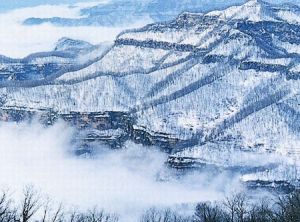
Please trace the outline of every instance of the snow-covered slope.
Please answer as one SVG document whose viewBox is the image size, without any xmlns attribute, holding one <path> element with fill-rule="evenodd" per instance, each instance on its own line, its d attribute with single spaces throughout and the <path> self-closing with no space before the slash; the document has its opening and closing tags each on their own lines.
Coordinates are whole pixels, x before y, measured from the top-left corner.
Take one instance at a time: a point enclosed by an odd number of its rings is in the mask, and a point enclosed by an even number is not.
<svg viewBox="0 0 300 222">
<path fill-rule="evenodd" d="M 275 167 L 274 162 L 278 163 L 277 158 L 287 158 L 297 159 L 299 154 L 300 130 L 299 120 L 300 112 L 299 100 L 300 96 L 299 74 L 300 52 L 300 31 L 298 7 L 289 5 L 274 5 L 260 1 L 252 0 L 241 6 L 236 6 L 220 11 L 211 12 L 207 14 L 182 12 L 174 21 L 151 24 L 139 29 L 125 31 L 119 35 L 111 49 L 94 60 L 72 70 L 41 81 L 33 81 L 3 83 L 0 92 L 5 98 L 4 107 L 26 107 L 34 109 L 52 109 L 62 113 L 67 113 L 72 111 L 89 112 L 122 111 L 131 114 L 135 119 L 134 128 L 148 133 L 152 135 L 163 134 L 186 142 L 182 147 L 174 145 L 171 160 L 179 162 L 192 159 L 197 162 L 230 168 L 235 167 L 249 167 L 259 171 Z M 252 157 L 245 162 L 240 160 L 248 156 Z M 264 162 L 266 155 L 272 159 Z M 256 162 L 252 160 L 256 158 L 261 161 Z"/>
<path fill-rule="evenodd" d="M 231 20 L 237 19 L 246 20 L 255 22 L 264 21 L 281 21 L 295 23 L 299 23 L 300 8 L 298 6 L 289 4 L 281 5 L 279 6 L 270 4 L 261 0 L 249 0 L 247 3 L 241 6 L 234 6 L 222 11 L 213 11 L 207 14 L 210 16 L 215 16 L 221 19 L 228 20 L 233 19 Z"/>
<path fill-rule="evenodd" d="M 12 59 L 7 57 L 1 56 L 0 59 L 0 81 L 23 80 L 33 80 L 44 79 L 52 75 L 57 72 L 62 72 L 62 70 L 72 70 L 72 67 L 76 67 L 96 59 L 106 52 L 112 45 L 109 43 L 102 43 L 98 45 L 91 45 L 90 43 L 79 40 L 75 40 L 67 38 L 61 38 L 57 43 L 53 51 L 36 53 L 30 55 L 22 59 Z"/>
<path fill-rule="evenodd" d="M 67 38 L 61 38 L 57 43 L 55 49 L 55 51 L 74 51 L 78 53 L 78 51 L 82 50 L 86 50 L 93 47 L 93 45 L 87 42 L 79 40 L 75 40 Z"/>
</svg>

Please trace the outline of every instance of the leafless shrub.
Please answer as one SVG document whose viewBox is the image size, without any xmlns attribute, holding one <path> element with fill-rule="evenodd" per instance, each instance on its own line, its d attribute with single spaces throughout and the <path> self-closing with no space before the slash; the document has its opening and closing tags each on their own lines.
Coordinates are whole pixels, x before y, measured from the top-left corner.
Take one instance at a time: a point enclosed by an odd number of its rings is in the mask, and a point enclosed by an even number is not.
<svg viewBox="0 0 300 222">
<path fill-rule="evenodd" d="M 191 218 L 185 217 L 182 216 L 177 214 L 177 213 L 170 210 L 171 209 L 166 209 L 160 210 L 162 209 L 151 208 L 142 216 L 140 222 L 187 222 L 192 221 Z"/>
<path fill-rule="evenodd" d="M 70 214 L 69 219 L 70 222 L 118 222 L 119 220 L 118 216 L 115 214 L 113 214 L 105 213 L 104 210 L 99 210 L 96 208 L 94 208 L 94 209 L 85 213 L 74 211 Z"/>
</svg>

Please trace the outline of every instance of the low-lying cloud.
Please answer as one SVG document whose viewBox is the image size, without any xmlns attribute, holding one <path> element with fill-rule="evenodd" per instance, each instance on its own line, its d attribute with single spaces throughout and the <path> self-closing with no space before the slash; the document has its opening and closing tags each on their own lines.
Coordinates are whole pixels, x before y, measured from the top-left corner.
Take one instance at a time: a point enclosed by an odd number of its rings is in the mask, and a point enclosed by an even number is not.
<svg viewBox="0 0 300 222">
<path fill-rule="evenodd" d="M 38 124 L 32 124 L 0 123 L 0 187 L 7 188 L 16 192 L 21 191 L 26 185 L 31 184 L 56 201 L 62 202 L 68 206 L 74 206 L 85 209 L 97 206 L 106 210 L 120 214 L 122 221 L 134 221 L 145 209 L 153 206 L 170 207 L 179 206 L 183 204 L 191 204 L 206 200 L 216 200 L 223 197 L 224 192 L 236 187 L 237 181 L 224 175 L 212 179 L 210 175 L 197 173 L 178 179 L 169 177 L 173 173 L 165 167 L 166 155 L 153 147 L 145 147 L 128 142 L 123 150 L 113 150 L 103 147 L 96 147 L 96 154 L 91 158 L 76 157 L 73 153 L 73 149 L 71 141 L 73 130 L 61 124 L 46 128 Z"/>
<path fill-rule="evenodd" d="M 79 3 L 75 5 L 68 5 L 64 4 L 60 5 L 43 5 L 34 7 L 17 9 L 15 10 L 0 14 L 0 55 L 16 58 L 22 58 L 32 53 L 46 51 L 51 51 L 55 46 L 55 44 L 60 38 L 65 37 L 76 39 L 84 40 L 94 44 L 98 44 L 102 42 L 112 42 L 119 33 L 125 29 L 143 26 L 144 25 L 152 21 L 137 21 L 137 23 L 126 27 L 104 27 L 94 26 L 66 27 L 61 27 L 46 23 L 45 24 L 29 26 L 23 25 L 24 20 L 31 17 L 46 18 L 58 17 L 65 18 L 81 18 L 80 9 L 97 4 L 94 2 L 88 2 L 84 3 Z M 106 4 L 104 0 L 102 4 Z M 101 2 L 97 2 L 98 5 Z"/>
</svg>

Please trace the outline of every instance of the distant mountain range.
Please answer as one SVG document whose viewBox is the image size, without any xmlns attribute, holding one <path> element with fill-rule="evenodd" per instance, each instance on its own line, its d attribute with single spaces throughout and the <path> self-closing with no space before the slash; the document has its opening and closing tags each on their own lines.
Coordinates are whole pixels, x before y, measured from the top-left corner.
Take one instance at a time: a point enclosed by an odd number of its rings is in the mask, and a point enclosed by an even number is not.
<svg viewBox="0 0 300 222">
<path fill-rule="evenodd" d="M 30 79 L 22 81 L 6 80 L 1 82 L 2 110 L 50 110 L 63 115 L 74 113 L 112 112 L 121 113 L 133 119 L 122 125 L 122 138 L 130 138 L 148 145 L 162 145 L 168 140 L 169 164 L 175 167 L 196 167 L 205 165 L 228 170 L 242 172 L 244 181 L 268 181 L 270 186 L 275 181 L 288 181 L 295 185 L 299 180 L 298 166 L 278 159 L 282 155 L 296 160 L 299 154 L 300 132 L 300 8 L 292 4 L 274 5 L 258 0 L 252 0 L 240 6 L 234 6 L 221 11 L 213 11 L 205 14 L 186 12 L 171 21 L 151 24 L 139 29 L 125 31 L 118 36 L 113 46 L 107 50 L 98 49 L 87 43 L 64 39 L 56 46 L 59 51 L 81 55 L 92 48 L 98 50 L 97 56 L 87 62 L 68 66 L 67 71 L 55 70 L 48 73 L 46 78 Z M 117 130 L 114 124 L 114 114 L 110 114 L 111 131 L 105 130 L 106 135 Z M 95 128 L 93 134 L 101 133 L 101 128 Z M 7 64 L 4 58 L 2 66 Z M 118 121 L 123 118 L 118 115 Z"/>
<path fill-rule="evenodd" d="M 209 1 L 205 2 L 197 0 L 183 0 L 181 1 L 173 0 L 113 0 L 107 3 L 81 9 L 81 18 L 64 18 L 60 17 L 46 18 L 29 18 L 24 21 L 24 24 L 29 25 L 36 25 L 44 23 L 50 23 L 61 26 L 119 26 L 132 24 L 140 20 L 150 20 L 155 22 L 166 21 L 173 19 L 180 13 L 186 11 L 193 12 L 206 11 L 219 6 L 216 1 Z M 222 7 L 230 5 L 237 2 L 241 3 L 245 0 L 229 0 L 223 3 L 222 2 Z"/>
<path fill-rule="evenodd" d="M 111 44 L 109 43 L 102 43 L 98 45 L 93 45 L 87 42 L 79 40 L 75 40 L 67 38 L 61 38 L 57 43 L 53 51 L 47 52 L 43 52 L 31 54 L 22 59 L 15 59 L 9 58 L 5 56 L 0 56 L 0 80 L 37 80 L 46 78 L 56 72 L 64 73 L 71 67 L 86 63 L 99 57 L 103 51 L 103 53 L 110 48 Z"/>
</svg>

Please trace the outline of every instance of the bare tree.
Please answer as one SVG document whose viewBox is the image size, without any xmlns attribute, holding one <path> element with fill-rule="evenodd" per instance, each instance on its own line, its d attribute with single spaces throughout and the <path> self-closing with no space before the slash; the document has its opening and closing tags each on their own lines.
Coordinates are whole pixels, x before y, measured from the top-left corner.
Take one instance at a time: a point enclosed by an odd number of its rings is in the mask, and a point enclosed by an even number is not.
<svg viewBox="0 0 300 222">
<path fill-rule="evenodd" d="M 253 205 L 249 211 L 249 215 L 247 221 L 248 222 L 275 222 L 275 216 L 274 212 L 267 201 L 265 200 L 260 201 L 262 202 Z"/>
<path fill-rule="evenodd" d="M 72 211 L 70 214 L 69 219 L 70 222 L 76 222 L 78 217 L 78 213 L 76 211 Z"/>
<path fill-rule="evenodd" d="M 195 217 L 194 221 L 197 222 L 221 222 L 225 221 L 226 215 L 226 213 L 222 211 L 220 207 L 216 206 L 212 206 L 212 204 L 208 203 L 201 203 L 196 206 L 195 214 L 194 218 Z"/>
<path fill-rule="evenodd" d="M 12 201 L 10 197 L 9 196 L 9 191 L 2 191 L 2 193 L 0 197 L 0 222 L 14 222 L 16 218 L 16 211 L 13 207 L 12 205 Z"/>
<path fill-rule="evenodd" d="M 82 213 L 75 211 L 74 211 L 70 214 L 69 221 L 72 222 L 117 222 L 119 221 L 119 217 L 115 214 L 112 214 L 106 213 L 102 210 L 97 210 L 99 209 L 95 208 L 94 209 L 89 211 L 86 213 Z"/>
<path fill-rule="evenodd" d="M 279 197 L 277 202 L 276 203 L 277 207 L 279 208 L 277 212 L 276 211 L 276 216 L 278 220 L 278 221 L 285 222 L 291 222 L 300 221 L 300 191 L 297 191 L 289 195 L 283 197 Z"/>
<path fill-rule="evenodd" d="M 41 207 L 40 202 L 40 196 L 32 186 L 28 186 L 24 189 L 23 194 L 23 198 L 20 209 L 20 219 L 16 220 L 18 221 L 23 222 L 29 222 L 29 221 L 36 213 L 40 208 Z"/>
<path fill-rule="evenodd" d="M 2 192 L 0 199 L 0 220 L 1 222 L 5 220 L 6 216 L 6 215 L 10 209 L 9 210 L 10 201 L 9 201 L 7 196 L 7 192 Z"/>
<path fill-rule="evenodd" d="M 237 194 L 232 196 L 233 197 L 227 198 L 226 197 L 226 202 L 225 200 L 224 205 L 228 212 L 230 217 L 229 221 L 232 222 L 244 222 L 248 211 L 247 210 L 247 202 L 246 195 L 241 193 Z"/>
<path fill-rule="evenodd" d="M 190 218 L 181 216 L 174 212 L 169 209 L 165 209 L 161 210 L 155 208 L 151 208 L 143 215 L 142 216 L 140 221 L 143 222 L 188 222 L 193 220 Z"/>
<path fill-rule="evenodd" d="M 247 207 L 248 203 L 245 194 L 239 193 L 241 194 L 237 194 L 234 198 L 235 198 L 236 205 L 236 209 L 237 221 L 240 222 L 244 222 L 248 212 Z"/>
<path fill-rule="evenodd" d="M 48 199 L 47 199 L 43 207 L 43 212 L 41 222 L 60 222 L 64 221 L 64 214 L 62 204 L 60 204 L 56 207 L 54 209 L 52 202 Z"/>
<path fill-rule="evenodd" d="M 94 209 L 88 212 L 86 216 L 88 222 L 116 222 L 118 221 L 118 217 L 117 215 L 105 213 L 104 210 L 100 210 L 100 211 L 96 208 L 94 208 Z"/>
</svg>

